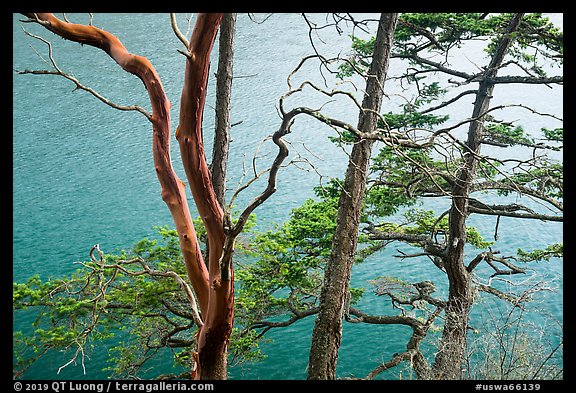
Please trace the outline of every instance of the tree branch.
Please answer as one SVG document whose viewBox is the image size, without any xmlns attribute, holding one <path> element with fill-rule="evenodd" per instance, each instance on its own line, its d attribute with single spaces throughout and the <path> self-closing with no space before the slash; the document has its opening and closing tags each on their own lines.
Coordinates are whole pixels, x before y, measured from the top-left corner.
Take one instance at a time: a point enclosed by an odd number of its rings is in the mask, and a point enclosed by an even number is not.
<svg viewBox="0 0 576 393">
<path fill-rule="evenodd" d="M 170 13 L 170 19 L 172 28 L 174 32 L 177 37 L 182 43 L 186 49 L 187 51 L 189 46 L 189 42 L 179 29 L 175 13 Z M 191 55 L 187 52 L 184 54 L 188 57 Z"/>
<path fill-rule="evenodd" d="M 78 89 L 86 91 L 107 105 L 113 108 L 124 111 L 137 111 L 141 113 L 150 121 L 152 120 L 152 115 L 141 107 L 136 105 L 126 106 L 117 104 L 106 98 L 96 91 L 84 85 L 76 78 L 69 74 L 62 71 L 57 64 L 53 56 L 53 51 L 51 43 L 47 40 L 24 30 L 27 35 L 43 42 L 48 46 L 49 58 L 51 63 L 55 70 L 54 71 L 48 70 L 14 70 L 19 74 L 46 75 L 54 75 L 61 76 L 73 82 L 76 86 L 75 90 Z"/>
<path fill-rule="evenodd" d="M 38 23 L 55 34 L 69 40 L 101 49 L 106 53 L 125 71 L 135 75 L 144 83 L 149 96 L 152 107 L 152 114 L 150 118 L 153 132 L 153 152 L 155 168 L 162 190 L 162 198 L 167 205 L 175 223 L 189 278 L 197 295 L 201 310 L 205 312 L 208 302 L 208 276 L 190 214 L 185 193 L 185 185 L 177 176 L 172 166 L 170 156 L 170 109 L 171 105 L 166 95 L 159 76 L 150 61 L 144 57 L 130 54 L 118 38 L 111 33 L 92 26 L 69 23 L 56 18 L 53 14 L 37 13 L 28 13 L 29 20 Z"/>
</svg>

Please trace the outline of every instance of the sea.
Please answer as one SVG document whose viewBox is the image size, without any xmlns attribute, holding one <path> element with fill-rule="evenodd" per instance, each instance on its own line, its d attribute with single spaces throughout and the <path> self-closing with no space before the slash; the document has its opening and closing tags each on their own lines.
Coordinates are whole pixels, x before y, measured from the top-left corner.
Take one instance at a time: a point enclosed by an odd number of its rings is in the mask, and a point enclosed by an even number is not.
<svg viewBox="0 0 576 393">
<path fill-rule="evenodd" d="M 150 110 L 147 94 L 139 78 L 122 71 L 117 64 L 100 50 L 57 38 L 36 24 L 22 23 L 24 16 L 13 13 L 13 37 L 12 250 L 13 282 L 22 282 L 37 274 L 44 279 L 68 275 L 77 269 L 75 262 L 86 260 L 91 246 L 98 243 L 106 254 L 130 248 L 139 239 L 154 236 L 156 226 L 174 226 L 168 210 L 162 199 L 152 160 L 150 123 L 139 113 L 114 110 L 62 77 L 51 75 L 22 75 L 16 71 L 52 69 L 47 44 L 29 34 L 43 37 L 53 43 L 52 57 L 60 68 L 112 101 L 122 105 L 138 105 Z M 316 60 L 307 61 L 292 75 L 302 58 L 319 52 L 327 58 L 350 55 L 351 35 L 367 39 L 373 31 L 379 14 L 353 14 L 356 21 L 367 20 L 366 25 L 340 21 L 331 14 L 238 14 L 235 47 L 231 121 L 233 125 L 228 178 L 228 197 L 255 172 L 267 168 L 276 153 L 270 137 L 280 126 L 279 100 L 290 88 L 287 77 L 295 88 L 307 79 L 326 89 L 346 89 L 361 102 L 363 83 L 359 78 L 343 83 Z M 328 140 L 336 131 L 312 119 L 299 117 L 286 138 L 291 152 L 278 177 L 277 192 L 256 211 L 258 229 L 272 229 L 289 219 L 291 209 L 314 196 L 313 187 L 327 183 L 331 177 L 343 177 L 347 163 L 347 150 Z M 185 59 L 179 51 L 184 49 L 171 28 L 169 14 L 145 13 L 66 14 L 72 22 L 91 23 L 116 35 L 130 52 L 147 57 L 157 70 L 172 105 L 172 131 L 177 125 Z M 263 361 L 230 367 L 230 379 L 273 380 L 305 379 L 314 318 L 307 318 L 288 327 L 270 331 L 261 347 L 266 357 Z M 363 377 L 382 362 L 404 349 L 411 330 L 406 327 L 344 323 L 338 366 L 338 377 Z M 395 276 L 409 281 L 437 280 L 438 294 L 446 293 L 445 280 L 426 259 L 395 257 L 403 246 L 391 246 L 353 267 L 352 286 L 365 288 L 365 295 L 355 307 L 374 314 L 397 313 L 384 298 L 374 295 L 370 281 L 380 276 Z M 553 347 L 561 339 L 563 318 L 563 259 L 556 258 L 531 265 L 532 271 L 519 280 L 529 288 L 542 280 L 548 290 L 535 293 L 532 307 L 525 317 L 539 333 L 538 339 Z M 530 250 L 563 240 L 563 223 L 502 219 L 498 225 L 498 241 L 494 247 L 509 256 L 519 248 Z M 103 379 L 109 377 L 106 367 L 107 347 L 96 347 L 85 360 L 85 368 L 78 361 L 57 372 L 66 360 L 63 354 L 46 355 L 22 376 L 26 379 Z M 494 94 L 493 105 L 523 103 L 541 112 L 563 117 L 563 86 L 498 85 Z M 357 124 L 358 110 L 348 97 L 338 95 L 328 98 L 305 86 L 301 92 L 285 99 L 285 108 L 301 105 L 319 109 L 350 124 Z M 562 120 L 539 116 L 518 106 L 494 113 L 537 134 L 541 127 L 562 127 Z M 473 73 L 486 62 L 485 41 L 476 40 L 448 60 L 455 66 Z M 214 45 L 203 127 L 209 161 L 214 125 L 215 77 L 218 47 Z M 387 82 L 383 111 L 397 110 L 414 92 L 392 79 Z M 481 330 L 494 328 L 495 314 L 500 305 L 487 301 L 488 307 L 475 307 L 472 325 Z M 486 238 L 493 237 L 497 218 L 472 216 L 470 220 Z M 259 180 L 235 199 L 235 209 L 240 210 L 266 186 Z M 455 123 L 470 116 L 472 101 L 464 99 L 448 112 Z M 17 311 L 13 315 L 13 331 L 29 328 L 35 316 Z M 185 179 L 176 139 L 172 133 L 172 161 L 178 176 Z M 162 359 L 148 365 L 150 375 L 171 371 L 170 363 Z M 189 36 L 195 15 L 178 14 L 181 31 Z M 435 199 L 420 206 L 441 212 L 449 206 L 449 200 Z M 507 200 L 525 204 L 544 212 L 550 212 L 543 205 L 524 197 Z M 410 378 L 409 372 L 395 370 L 378 376 L 383 379 Z M 563 28 L 563 14 L 546 14 L 558 27 Z M 398 75 L 402 65 L 392 62 L 389 75 Z M 188 192 L 190 207 L 195 208 Z M 463 135 L 465 126 L 456 131 Z"/>
</svg>

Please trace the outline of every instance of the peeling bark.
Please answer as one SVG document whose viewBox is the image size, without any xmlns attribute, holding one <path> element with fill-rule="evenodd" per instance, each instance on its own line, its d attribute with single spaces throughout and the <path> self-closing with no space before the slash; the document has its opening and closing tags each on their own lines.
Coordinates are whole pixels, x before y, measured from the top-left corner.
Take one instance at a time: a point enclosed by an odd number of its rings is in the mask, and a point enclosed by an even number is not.
<svg viewBox="0 0 576 393">
<path fill-rule="evenodd" d="M 228 260 L 229 272 L 226 280 L 221 280 L 220 261 L 225 238 L 223 223 L 223 212 L 213 188 L 204 149 L 202 134 L 202 121 L 212 48 L 223 14 L 199 14 L 189 45 L 189 52 L 186 57 L 185 81 L 181 99 L 180 122 L 176 132 L 188 181 L 197 207 L 207 231 L 210 252 L 207 268 L 201 252 L 196 232 L 192 222 L 185 192 L 185 183 L 178 178 L 171 164 L 170 149 L 170 113 L 171 105 L 166 95 L 159 76 L 149 60 L 141 56 L 130 54 L 116 36 L 95 27 L 69 23 L 58 19 L 53 14 L 24 14 L 54 33 L 66 39 L 102 49 L 126 71 L 139 77 L 147 90 L 152 107 L 152 114 L 148 119 L 152 122 L 154 166 L 161 186 L 162 198 L 168 207 L 175 223 L 188 275 L 197 298 L 204 324 L 200 327 L 197 335 L 198 353 L 193 353 L 197 367 L 192 374 L 196 379 L 226 379 L 226 359 L 228 340 L 232 328 L 234 297 L 231 252 Z"/>
<path fill-rule="evenodd" d="M 197 296 L 199 305 L 202 312 L 206 311 L 208 304 L 208 272 L 205 266 L 193 224 L 190 215 L 185 193 L 185 185 L 177 176 L 171 164 L 170 149 L 170 111 L 171 105 L 165 93 L 160 78 L 152 64 L 144 57 L 130 54 L 118 38 L 108 32 L 95 27 L 71 23 L 60 20 L 51 14 L 42 13 L 24 14 L 39 23 L 52 32 L 68 40 L 100 48 L 110 56 L 122 69 L 139 77 L 146 87 L 152 107 L 152 114 L 151 118 L 153 134 L 152 148 L 155 168 L 161 187 L 162 198 L 168 207 L 173 218 L 179 237 L 180 245 L 187 269 L 187 273 Z"/>
<path fill-rule="evenodd" d="M 214 190 L 203 143 L 202 122 L 210 64 L 210 55 L 223 14 L 199 14 L 190 40 L 180 105 L 179 125 L 177 129 L 176 138 L 179 142 L 181 154 L 189 185 L 199 213 L 207 231 L 208 246 L 208 270 L 209 278 L 208 307 L 204 316 L 204 325 L 198 332 L 198 361 L 197 368 L 193 373 L 194 379 L 226 379 L 228 341 L 232 330 L 234 303 L 233 268 L 230 254 L 228 264 L 228 274 L 225 280 L 221 279 L 220 260 L 226 236 L 224 229 L 224 213 Z"/>
</svg>

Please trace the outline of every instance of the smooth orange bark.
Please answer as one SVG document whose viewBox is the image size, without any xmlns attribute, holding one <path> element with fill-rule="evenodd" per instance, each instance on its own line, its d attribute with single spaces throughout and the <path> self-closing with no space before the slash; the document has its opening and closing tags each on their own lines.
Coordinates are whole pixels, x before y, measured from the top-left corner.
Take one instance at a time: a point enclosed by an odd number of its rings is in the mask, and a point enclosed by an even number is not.
<svg viewBox="0 0 576 393">
<path fill-rule="evenodd" d="M 231 261 L 229 261 L 229 273 L 224 281 L 221 276 L 220 261 L 226 235 L 224 231 L 224 215 L 213 188 L 203 143 L 202 126 L 203 113 L 206 96 L 206 89 L 209 73 L 211 51 L 223 14 L 199 14 L 189 44 L 189 56 L 186 61 L 184 84 L 181 97 L 179 125 L 176 134 L 189 184 L 198 210 L 206 228 L 208 240 L 208 265 L 210 286 L 208 310 L 205 316 L 204 325 L 198 335 L 198 367 L 194 378 L 203 379 L 221 379 L 226 377 L 226 361 L 228 340 L 232 330 L 234 305 L 233 272 Z"/>
<path fill-rule="evenodd" d="M 159 76 L 149 60 L 141 56 L 130 54 L 117 37 L 105 31 L 92 26 L 88 26 L 66 22 L 56 18 L 53 14 L 37 13 L 26 15 L 42 24 L 45 28 L 66 39 L 102 49 L 126 71 L 138 76 L 142 81 L 147 89 L 152 107 L 153 151 L 155 169 L 162 189 L 162 197 L 171 212 L 179 237 L 181 247 L 189 278 L 196 294 L 201 312 L 204 317 L 209 313 L 209 275 L 202 256 L 194 226 L 191 219 L 185 193 L 185 184 L 178 178 L 171 164 L 170 149 L 170 111 L 171 105 L 166 95 Z"/>
<path fill-rule="evenodd" d="M 203 258 L 185 195 L 185 185 L 174 172 L 170 156 L 170 104 L 156 70 L 146 58 L 129 53 L 117 37 L 96 27 L 70 23 L 58 19 L 53 14 L 25 14 L 36 20 L 49 30 L 66 39 L 100 48 L 116 61 L 124 70 L 139 77 L 147 89 L 152 107 L 153 149 L 154 165 L 162 190 L 162 197 L 171 212 L 178 233 L 187 271 L 198 301 L 204 324 L 197 333 L 198 353 L 193 355 L 197 361 L 197 368 L 192 372 L 195 379 L 226 379 L 226 362 L 228 342 L 233 323 L 234 298 L 231 253 L 227 255 L 227 275 L 221 276 L 220 261 L 226 236 L 224 229 L 224 215 L 213 188 L 204 148 L 202 132 L 202 124 L 210 62 L 210 55 L 223 14 L 198 14 L 189 45 L 189 53 L 187 57 L 179 120 L 176 136 L 179 143 L 184 166 L 194 200 L 207 231 L 209 255 L 207 268 Z"/>
</svg>

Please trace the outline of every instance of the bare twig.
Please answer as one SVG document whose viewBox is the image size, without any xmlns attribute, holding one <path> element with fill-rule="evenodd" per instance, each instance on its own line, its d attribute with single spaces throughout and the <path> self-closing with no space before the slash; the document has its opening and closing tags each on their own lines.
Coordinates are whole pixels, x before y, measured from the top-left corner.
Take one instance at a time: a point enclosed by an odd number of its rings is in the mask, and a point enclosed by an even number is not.
<svg viewBox="0 0 576 393">
<path fill-rule="evenodd" d="M 76 89 L 87 91 L 95 97 L 107 105 L 116 109 L 124 111 L 137 111 L 143 114 L 148 120 L 152 121 L 152 115 L 141 107 L 136 105 L 126 106 L 117 104 L 103 96 L 95 90 L 84 85 L 76 78 L 69 74 L 62 71 L 58 66 L 53 56 L 53 52 L 51 43 L 42 37 L 35 35 L 24 30 L 26 34 L 40 41 L 45 43 L 48 47 L 49 58 L 54 70 L 29 70 L 27 69 L 22 71 L 16 70 L 15 71 L 20 74 L 47 75 L 55 75 L 63 77 L 71 81 L 76 85 Z"/>
<path fill-rule="evenodd" d="M 172 28 L 175 34 L 185 47 L 187 56 L 190 56 L 188 52 L 189 44 L 189 42 L 187 38 L 183 35 L 178 26 L 176 15 L 175 13 L 170 13 L 170 19 Z"/>
</svg>

